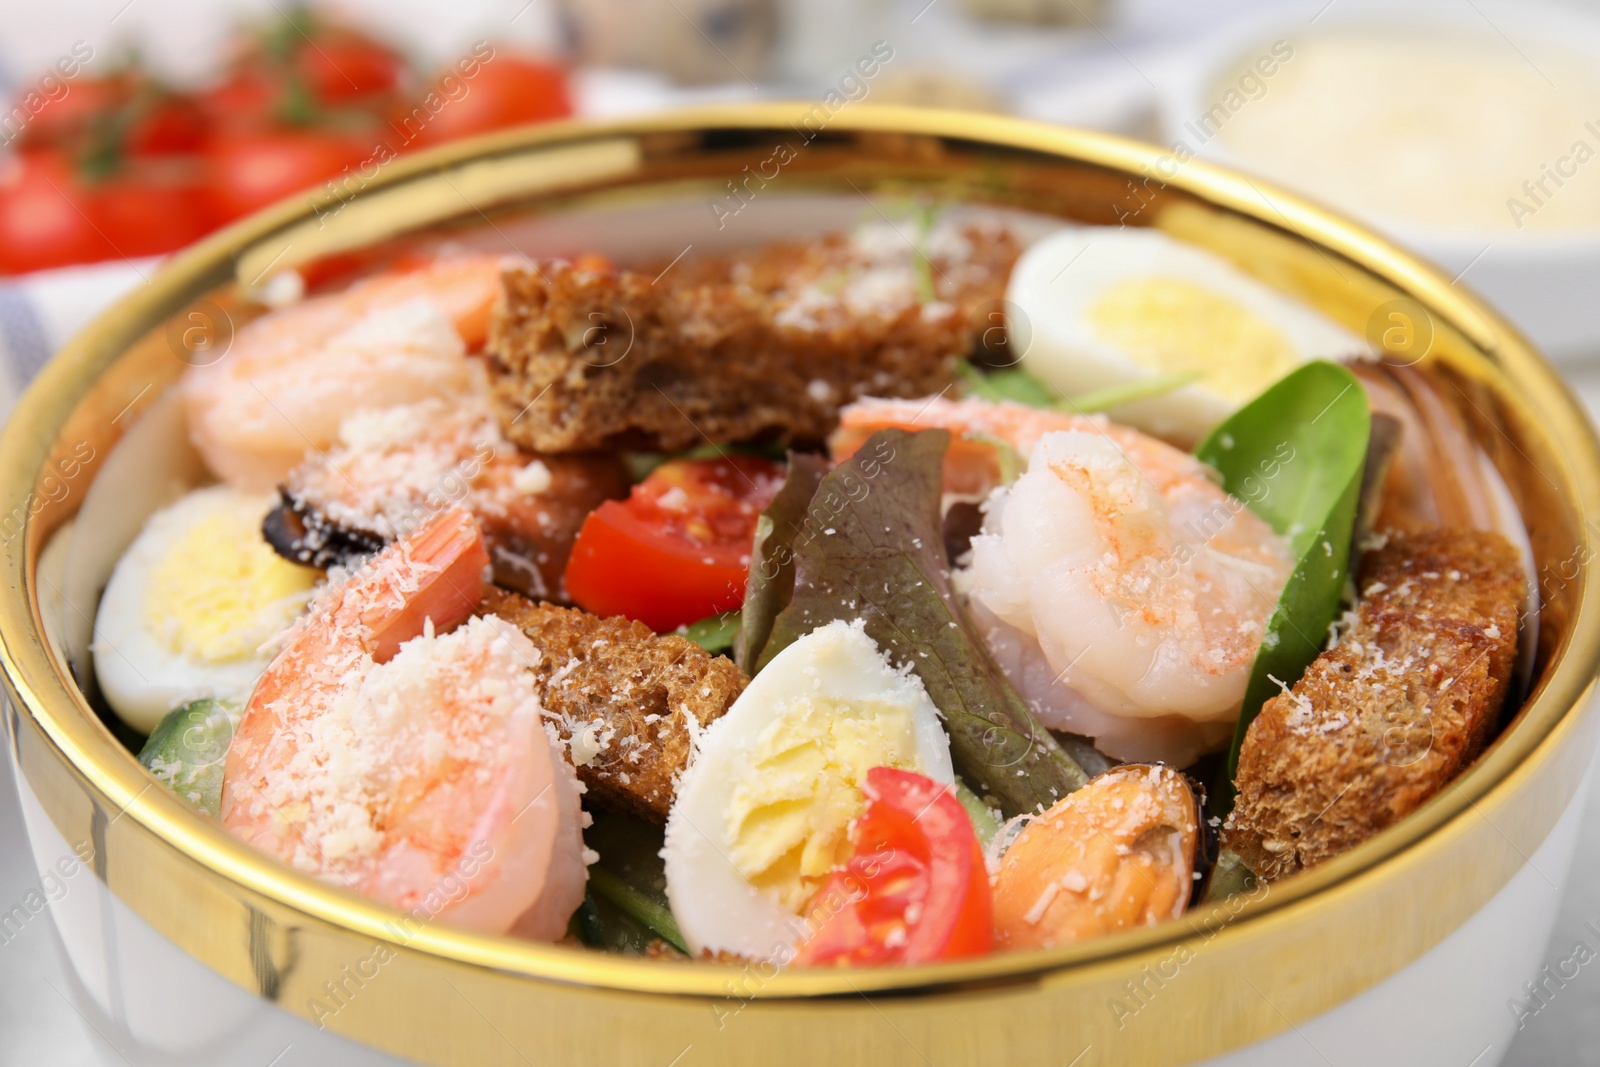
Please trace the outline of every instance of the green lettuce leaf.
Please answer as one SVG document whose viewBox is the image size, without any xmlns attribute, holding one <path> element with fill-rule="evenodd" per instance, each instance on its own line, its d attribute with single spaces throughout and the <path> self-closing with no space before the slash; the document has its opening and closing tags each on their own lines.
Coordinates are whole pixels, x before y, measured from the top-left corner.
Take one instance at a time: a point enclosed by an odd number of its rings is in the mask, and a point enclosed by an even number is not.
<svg viewBox="0 0 1600 1067">
<path fill-rule="evenodd" d="M 1236 853 L 1222 849 L 1211 873 L 1203 900 L 1204 905 L 1222 903 L 1232 896 L 1253 891 L 1258 883 L 1253 873 Z"/>
<path fill-rule="evenodd" d="M 1059 409 L 1086 415 L 1110 410 L 1140 401 L 1164 395 L 1191 384 L 1202 376 L 1194 372 L 1182 372 L 1145 378 L 1078 395 L 1055 406 Z"/>
<path fill-rule="evenodd" d="M 598 900 L 605 901 L 629 919 L 645 928 L 683 953 L 689 953 L 686 944 L 668 907 L 603 866 L 596 864 L 588 869 L 588 890 Z"/>
<path fill-rule="evenodd" d="M 1280 691 L 1278 683 L 1293 685 L 1321 650 L 1348 580 L 1351 539 L 1371 431 L 1366 392 L 1348 369 L 1330 362 L 1313 362 L 1289 374 L 1218 426 L 1198 447 L 1195 455 L 1221 473 L 1225 489 L 1288 539 L 1296 565 L 1272 613 L 1252 669 L 1228 762 L 1226 794 L 1217 796 L 1224 810 L 1231 806 L 1232 782 L 1245 732 L 1265 701 Z"/>
<path fill-rule="evenodd" d="M 688 951 L 666 899 L 664 864 L 660 854 L 664 842 L 662 829 L 629 816 L 605 812 L 594 812 L 590 826 L 584 832 L 584 843 L 598 853 L 599 859 L 588 870 L 588 895 L 594 899 L 600 941 L 607 947 L 643 953 L 651 937 L 659 937 L 682 952 Z M 638 935 L 641 930 L 647 932 L 642 940 Z"/>
<path fill-rule="evenodd" d="M 967 396 L 995 402 L 1010 401 L 1033 407 L 1050 408 L 1061 402 L 1062 396 L 1048 385 L 1027 371 L 1016 367 L 999 369 L 984 373 L 964 360 L 958 366 L 958 379 Z"/>
<path fill-rule="evenodd" d="M 990 656 L 980 636 L 954 601 L 943 542 L 940 509 L 943 460 L 951 436 L 944 429 L 914 433 L 889 428 L 872 435 L 858 451 L 823 477 L 792 542 L 793 590 L 789 604 L 777 615 L 755 665 L 759 668 L 794 641 L 833 620 L 864 619 L 866 631 L 894 663 L 910 665 L 943 715 L 956 770 L 978 793 L 992 796 L 1007 816 L 1051 806 L 1089 777 L 1048 731 L 1041 727 Z"/>
<path fill-rule="evenodd" d="M 1047 408 L 1084 415 L 1097 413 L 1166 394 L 1191 384 L 1200 378 L 1200 374 L 1189 372 L 1153 376 L 1066 398 L 1050 385 L 1021 367 L 1012 367 L 983 372 L 966 361 L 958 365 L 958 379 L 966 396 L 997 402 L 1009 401 L 1040 408 Z"/>
<path fill-rule="evenodd" d="M 955 794 L 958 800 L 968 815 L 980 843 L 986 849 L 1001 829 L 1001 822 L 996 812 L 982 801 L 958 775 L 954 784 Z"/>
<path fill-rule="evenodd" d="M 741 627 L 741 614 L 737 609 L 704 618 L 682 628 L 681 635 L 700 645 L 708 652 L 717 654 L 729 651 L 736 643 Z"/>
<path fill-rule="evenodd" d="M 793 546 L 806 518 L 808 506 L 828 469 L 828 463 L 822 456 L 804 453 L 790 453 L 786 481 L 758 520 L 743 603 L 741 629 L 735 644 L 734 660 L 748 674 L 753 675 L 777 614 L 788 604 L 794 583 Z"/>
</svg>

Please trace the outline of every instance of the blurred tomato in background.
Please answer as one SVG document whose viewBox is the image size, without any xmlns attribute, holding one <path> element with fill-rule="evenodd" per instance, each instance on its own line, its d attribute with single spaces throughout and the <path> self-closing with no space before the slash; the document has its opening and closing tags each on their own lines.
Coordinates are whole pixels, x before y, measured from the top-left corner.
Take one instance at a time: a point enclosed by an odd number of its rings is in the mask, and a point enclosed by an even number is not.
<svg viewBox="0 0 1600 1067">
<path fill-rule="evenodd" d="M 565 71 L 556 66 L 512 54 L 499 54 L 480 66 L 464 94 L 443 78 L 460 78 L 459 74 L 446 73 L 431 86 L 440 97 L 450 101 L 421 129 L 416 146 L 429 146 L 489 131 L 568 116 L 573 110 Z M 452 92 L 460 94 L 452 100 Z"/>
<path fill-rule="evenodd" d="M 265 129 L 219 135 L 208 142 L 205 152 L 205 173 L 210 205 L 218 222 L 232 221 L 299 190 L 315 187 L 361 161 L 367 149 L 354 135 L 314 128 Z"/>
<path fill-rule="evenodd" d="M 52 152 L 34 151 L 9 159 L 0 178 L 0 271 L 17 273 L 98 260 L 113 254 L 110 244 L 91 220 L 89 199 L 68 162 Z"/>
<path fill-rule="evenodd" d="M 0 162 L 0 273 L 12 274 L 114 258 L 161 254 L 183 247 L 215 228 L 299 191 L 314 190 L 369 161 L 475 134 L 572 114 L 566 69 L 497 45 L 480 44 L 469 57 L 438 71 L 419 70 L 406 56 L 377 37 L 307 5 L 276 9 L 273 19 L 241 28 L 221 68 L 200 87 L 178 88 L 131 56 L 106 73 L 57 79 L 50 94 L 31 89 L 14 102 L 9 114 L 25 118 L 11 140 L 14 153 Z"/>
</svg>

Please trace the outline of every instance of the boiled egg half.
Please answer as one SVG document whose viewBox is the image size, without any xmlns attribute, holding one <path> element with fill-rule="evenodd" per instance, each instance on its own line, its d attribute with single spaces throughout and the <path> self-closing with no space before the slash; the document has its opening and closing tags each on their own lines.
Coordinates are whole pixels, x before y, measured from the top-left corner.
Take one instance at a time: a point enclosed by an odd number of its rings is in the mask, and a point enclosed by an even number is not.
<svg viewBox="0 0 1600 1067">
<path fill-rule="evenodd" d="M 915 674 L 893 667 L 859 622 L 833 621 L 791 644 L 765 666 L 725 715 L 707 728 L 679 782 L 663 848 L 669 905 L 692 952 L 723 950 L 758 959 L 778 959 L 806 933 L 799 915 L 832 871 L 851 858 L 850 826 L 867 808 L 862 785 L 870 768 L 886 765 L 915 771 L 941 782 L 954 782 L 947 737 L 934 706 Z"/>
<path fill-rule="evenodd" d="M 1007 324 L 1023 346 L 1023 367 L 1070 399 L 1188 373 L 1197 376 L 1191 385 L 1109 409 L 1113 419 L 1185 446 L 1191 446 L 1231 413 L 1303 362 L 1365 353 L 1367 345 L 1356 336 L 1310 308 L 1287 299 L 1219 257 L 1154 230 L 1079 227 L 1059 231 L 1033 244 L 1017 262 L 1008 284 L 1008 315 L 1024 320 Z"/>
<path fill-rule="evenodd" d="M 115 567 L 97 611 L 92 652 L 99 685 L 113 711 L 134 729 L 148 734 L 174 706 L 203 697 L 243 702 L 272 657 L 264 647 L 303 611 L 319 572 L 282 560 L 262 538 L 261 522 L 277 500 L 270 494 L 248 494 L 223 485 L 195 490 L 152 516 Z"/>
</svg>

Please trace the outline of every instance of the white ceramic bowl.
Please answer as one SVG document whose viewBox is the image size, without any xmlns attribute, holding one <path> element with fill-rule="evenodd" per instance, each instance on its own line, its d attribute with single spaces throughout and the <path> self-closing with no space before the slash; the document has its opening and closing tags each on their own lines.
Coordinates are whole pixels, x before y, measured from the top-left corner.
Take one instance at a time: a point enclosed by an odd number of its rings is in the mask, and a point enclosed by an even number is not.
<svg viewBox="0 0 1600 1067">
<path fill-rule="evenodd" d="M 1475 427 L 1529 519 L 1545 594 L 1535 692 L 1488 751 L 1441 796 L 1375 838 L 1310 872 L 1169 923 L 1067 947 L 916 968 L 770 972 L 727 965 L 632 960 L 430 925 L 411 932 L 396 912 L 294 872 L 226 834 L 154 784 L 86 702 L 85 647 L 97 591 L 146 516 L 200 475 L 170 390 L 188 353 L 175 342 L 198 314 L 223 315 L 235 289 L 296 249 L 346 248 L 449 224 L 459 240 L 484 246 L 664 256 L 840 227 L 878 210 L 866 196 L 923 190 L 1033 216 L 1112 226 L 1124 184 L 1160 157 L 1160 148 L 992 116 L 865 108 L 841 114 L 725 227 L 709 207 L 732 176 L 769 158 L 806 107 L 774 104 L 521 131 L 397 162 L 324 227 L 307 204 L 282 204 L 186 252 L 73 340 L 43 372 L 0 437 L 0 504 L 14 532 L 0 539 L 0 663 L 9 700 L 6 721 L 31 846 L 41 873 L 71 869 L 69 890 L 50 902 L 81 1012 L 118 1047 L 106 1061 L 169 1065 L 466 1064 L 949 1063 L 995 1060 L 1057 1064 L 1404 1064 L 1487 1067 L 1507 1047 L 1515 1022 L 1505 1005 L 1537 971 L 1569 862 L 1599 720 L 1586 705 L 1600 653 L 1600 588 L 1588 581 L 1600 504 L 1600 448 L 1582 411 L 1547 365 L 1506 325 L 1442 276 L 1358 227 L 1267 186 L 1270 210 L 1247 181 L 1199 162 L 1185 168 L 1139 221 L 1224 255 L 1265 282 L 1356 328 L 1388 300 L 1412 299 L 1435 323 L 1434 366 L 1474 397 Z M 88 444 L 93 455 L 66 474 L 60 464 Z"/>
<path fill-rule="evenodd" d="M 1220 135 L 1203 142 L 1194 134 L 1195 124 L 1218 104 L 1228 76 L 1281 40 L 1292 47 L 1325 32 L 1339 30 L 1463 35 L 1502 48 L 1513 62 L 1531 44 L 1559 48 L 1600 67 L 1600 14 L 1539 3 L 1502 0 L 1320 0 L 1235 23 L 1195 41 L 1163 69 L 1158 93 L 1163 142 L 1193 149 L 1198 157 L 1281 182 L 1269 160 L 1244 159 L 1231 152 Z M 1445 274 L 1480 293 L 1556 361 L 1600 360 L 1600 318 L 1593 311 L 1594 294 L 1600 291 L 1600 228 L 1567 232 L 1420 225 L 1409 219 L 1371 212 L 1335 196 L 1325 196 L 1332 207 L 1352 215 L 1438 265 Z M 1600 153 L 1600 136 L 1577 127 L 1571 134 Z M 1540 160 L 1533 160 L 1527 177 L 1538 178 Z M 1525 196 L 1518 188 L 1507 188 L 1505 196 Z"/>
</svg>

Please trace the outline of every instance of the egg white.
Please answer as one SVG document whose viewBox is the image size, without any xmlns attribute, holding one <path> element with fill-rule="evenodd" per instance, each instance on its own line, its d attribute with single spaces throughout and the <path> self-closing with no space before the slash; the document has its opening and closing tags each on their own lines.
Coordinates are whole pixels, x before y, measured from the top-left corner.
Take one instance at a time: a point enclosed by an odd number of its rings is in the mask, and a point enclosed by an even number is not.
<svg viewBox="0 0 1600 1067">
<path fill-rule="evenodd" d="M 190 493 L 152 516 L 116 565 L 97 610 L 91 651 L 100 689 L 114 712 L 134 729 L 147 734 L 177 705 L 204 697 L 243 702 L 272 657 L 262 652 L 222 662 L 207 662 L 175 650 L 153 631 L 146 602 L 151 577 L 176 542 L 197 525 L 216 513 L 248 509 L 264 517 L 276 501 L 271 494 L 247 494 L 226 486 L 210 486 Z M 288 619 L 284 607 L 274 604 L 279 618 Z"/>
<path fill-rule="evenodd" d="M 936 709 L 916 676 L 894 669 L 859 622 L 835 621 L 796 641 L 767 664 L 723 717 L 707 728 L 679 782 L 663 848 L 669 904 L 690 951 L 723 950 L 758 959 L 778 959 L 804 935 L 803 922 L 747 881 L 732 861 L 727 822 L 728 801 L 737 773 L 761 735 L 796 697 L 809 694 L 841 702 L 866 701 L 890 703 L 909 709 L 919 773 L 941 782 L 954 782 L 947 737 Z"/>
<path fill-rule="evenodd" d="M 1361 339 L 1310 308 L 1287 299 L 1219 257 L 1154 230 L 1076 227 L 1061 230 L 1033 244 L 1019 259 L 1008 282 L 1008 312 L 1021 322 L 1007 323 L 1023 347 L 1023 367 L 1069 398 L 1149 379 L 1158 374 L 1100 335 L 1090 320 L 1090 311 L 1110 287 L 1131 279 L 1158 278 L 1189 282 L 1233 302 L 1275 329 L 1289 342 L 1295 364 L 1362 353 L 1368 349 Z M 1114 409 L 1114 419 L 1186 446 L 1196 442 L 1245 401 L 1222 395 L 1203 378 L 1188 387 Z M 1237 354 L 1220 351 L 1204 353 L 1209 365 L 1222 366 Z M 1259 393 L 1282 374 L 1265 374 L 1252 393 Z"/>
</svg>

